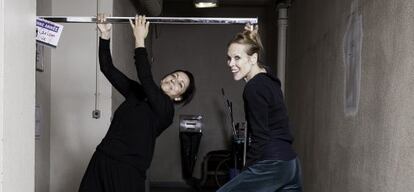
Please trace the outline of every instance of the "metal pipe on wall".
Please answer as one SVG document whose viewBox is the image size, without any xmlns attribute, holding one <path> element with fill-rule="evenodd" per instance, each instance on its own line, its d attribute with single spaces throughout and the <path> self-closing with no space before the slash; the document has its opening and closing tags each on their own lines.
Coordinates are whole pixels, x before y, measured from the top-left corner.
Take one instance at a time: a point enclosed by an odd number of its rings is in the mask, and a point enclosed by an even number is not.
<svg viewBox="0 0 414 192">
<path fill-rule="evenodd" d="M 283 94 L 285 91 L 285 75 L 286 55 L 286 34 L 288 23 L 288 15 L 287 10 L 288 12 L 288 7 L 286 6 L 281 6 L 278 10 L 278 44 L 277 65 L 277 75 L 279 79 L 281 82 L 281 87 Z"/>
</svg>

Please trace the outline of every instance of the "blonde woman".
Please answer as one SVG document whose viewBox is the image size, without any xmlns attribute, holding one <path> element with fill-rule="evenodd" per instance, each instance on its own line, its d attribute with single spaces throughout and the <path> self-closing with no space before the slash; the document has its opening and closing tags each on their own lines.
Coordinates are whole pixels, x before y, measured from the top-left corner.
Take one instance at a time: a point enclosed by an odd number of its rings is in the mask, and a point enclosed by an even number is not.
<svg viewBox="0 0 414 192">
<path fill-rule="evenodd" d="M 246 83 L 243 94 L 244 105 L 248 130 L 250 134 L 251 142 L 247 155 L 247 164 L 244 170 L 238 175 L 219 189 L 217 192 L 302 192 L 300 164 L 296 154 L 291 145 L 293 140 L 290 130 L 289 121 L 285 104 L 283 98 L 280 81 L 270 73 L 268 68 L 259 62 L 259 57 L 263 48 L 260 39 L 257 26 L 246 25 L 245 30 L 234 37 L 228 45 L 227 55 L 228 59 L 227 63 L 232 73 L 234 80 L 238 81 L 243 79 Z"/>
</svg>

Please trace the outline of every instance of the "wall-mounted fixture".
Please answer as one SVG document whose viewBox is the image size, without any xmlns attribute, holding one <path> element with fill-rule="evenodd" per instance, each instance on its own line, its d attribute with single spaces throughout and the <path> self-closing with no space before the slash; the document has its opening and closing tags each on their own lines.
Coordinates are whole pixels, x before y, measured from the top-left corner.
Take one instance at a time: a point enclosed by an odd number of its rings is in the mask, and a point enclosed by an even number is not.
<svg viewBox="0 0 414 192">
<path fill-rule="evenodd" d="M 210 8 L 217 7 L 218 5 L 218 0 L 194 0 L 194 4 L 196 8 Z"/>
</svg>

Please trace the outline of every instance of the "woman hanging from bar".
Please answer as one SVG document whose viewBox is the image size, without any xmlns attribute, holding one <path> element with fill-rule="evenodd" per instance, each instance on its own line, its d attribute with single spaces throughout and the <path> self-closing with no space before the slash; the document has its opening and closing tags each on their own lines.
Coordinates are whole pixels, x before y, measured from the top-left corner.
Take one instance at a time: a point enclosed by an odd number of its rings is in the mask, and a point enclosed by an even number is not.
<svg viewBox="0 0 414 192">
<path fill-rule="evenodd" d="M 117 69 L 113 65 L 109 46 L 110 42 L 111 24 L 106 24 L 106 15 L 98 14 L 98 28 L 100 32 L 99 58 L 101 71 L 114 87 L 125 97 L 125 101 L 117 108 L 114 114 L 112 122 L 106 135 L 96 149 L 91 159 L 87 169 L 83 177 L 79 190 L 81 192 L 145 192 L 145 187 L 146 171 L 149 167 L 152 159 L 156 138 L 173 122 L 174 112 L 174 104 L 186 104 L 191 101 L 193 95 L 195 90 L 194 79 L 191 73 L 183 70 L 177 70 L 167 75 L 161 80 L 160 87 L 157 86 L 153 79 L 144 42 L 148 32 L 149 24 L 146 20 L 145 16 L 135 16 L 135 22 L 130 21 L 135 39 L 135 64 L 137 71 L 139 83 L 130 79 Z"/>
<path fill-rule="evenodd" d="M 243 95 L 248 132 L 251 138 L 250 148 L 247 152 L 247 163 L 243 171 L 238 175 L 219 189 L 218 192 L 297 192 L 302 191 L 300 166 L 298 158 L 291 145 L 293 140 L 290 130 L 290 126 L 286 107 L 284 103 L 283 96 L 281 89 L 281 84 L 277 77 L 273 76 L 270 72 L 269 68 L 263 65 L 259 61 L 259 57 L 263 48 L 260 39 L 257 26 L 246 25 L 245 30 L 235 36 L 228 45 L 227 55 L 228 59 L 227 63 L 231 70 L 235 81 L 243 79 L 247 82 L 244 88 Z"/>
</svg>

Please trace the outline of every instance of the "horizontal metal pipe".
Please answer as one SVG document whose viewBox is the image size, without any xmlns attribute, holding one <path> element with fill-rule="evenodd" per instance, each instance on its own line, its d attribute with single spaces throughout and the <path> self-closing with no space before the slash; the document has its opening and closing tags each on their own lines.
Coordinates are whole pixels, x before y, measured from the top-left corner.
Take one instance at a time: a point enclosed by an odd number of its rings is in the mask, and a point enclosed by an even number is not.
<svg viewBox="0 0 414 192">
<path fill-rule="evenodd" d="M 146 18 L 150 23 L 159 24 L 248 24 L 246 23 L 255 24 L 259 23 L 257 18 L 218 18 L 206 17 L 208 18 L 202 17 L 148 17 Z M 66 16 L 37 16 L 40 18 L 59 23 L 96 23 L 97 21 L 96 16 L 88 17 Z M 129 19 L 134 19 L 134 17 L 107 17 L 107 23 L 129 23 Z"/>
</svg>

